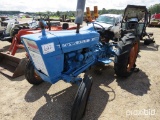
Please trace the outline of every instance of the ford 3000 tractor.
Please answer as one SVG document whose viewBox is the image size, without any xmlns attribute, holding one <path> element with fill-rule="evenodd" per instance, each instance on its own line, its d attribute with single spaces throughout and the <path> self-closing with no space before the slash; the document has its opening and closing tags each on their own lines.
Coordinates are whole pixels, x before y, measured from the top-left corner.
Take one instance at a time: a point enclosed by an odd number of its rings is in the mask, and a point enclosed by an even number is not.
<svg viewBox="0 0 160 120">
<path fill-rule="evenodd" d="M 87 103 L 92 84 L 92 80 L 90 76 L 85 75 L 83 79 L 78 77 L 77 76 L 87 70 L 93 65 L 97 63 L 110 64 L 108 63 L 114 62 L 114 67 L 115 73 L 119 76 L 123 77 L 127 77 L 132 74 L 136 65 L 135 64 L 139 49 L 139 39 L 132 33 L 127 33 L 117 42 L 113 41 L 109 41 L 105 31 L 105 28 L 97 23 L 93 23 L 92 25 L 85 26 L 80 29 L 80 24 L 82 24 L 83 13 L 85 4 L 85 0 L 78 0 L 77 7 L 77 16 L 75 22 L 77 25 L 77 29 L 75 30 L 49 31 L 45 31 L 44 26 L 45 28 L 45 23 L 41 20 L 40 24 L 42 29 L 42 33 L 27 35 L 21 37 L 23 43 L 29 56 L 29 60 L 26 66 L 25 76 L 28 82 L 32 84 L 37 85 L 45 81 L 49 82 L 53 84 L 60 80 L 64 80 L 66 82 L 73 83 L 77 83 L 79 86 L 74 102 L 71 114 L 71 119 L 74 120 L 80 119 L 83 116 Z"/>
</svg>

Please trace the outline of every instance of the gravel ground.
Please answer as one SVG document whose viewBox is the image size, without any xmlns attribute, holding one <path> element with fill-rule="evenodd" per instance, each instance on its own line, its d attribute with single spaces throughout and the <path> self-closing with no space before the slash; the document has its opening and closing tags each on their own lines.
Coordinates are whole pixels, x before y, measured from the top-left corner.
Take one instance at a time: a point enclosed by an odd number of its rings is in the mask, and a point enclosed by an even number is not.
<svg viewBox="0 0 160 120">
<path fill-rule="evenodd" d="M 85 115 L 83 120 L 133 120 L 159 120 L 160 116 L 160 61 L 160 51 L 158 50 L 156 45 L 152 44 L 148 46 L 144 46 L 142 41 L 141 46 L 141 50 L 138 57 L 137 62 L 137 66 L 141 71 L 132 74 L 128 79 L 117 78 L 114 73 L 113 64 L 106 66 L 93 67 L 89 72 L 92 76 L 94 81 L 88 104 Z M 60 81 L 52 85 L 45 82 L 40 85 L 36 86 L 32 86 L 26 81 L 24 76 L 19 77 L 14 79 L 9 78 L 5 76 L 0 73 L 0 107 L 1 105 L 0 114 L 0 119 L 3 120 L 61 120 L 69 120 L 74 97 L 78 88 L 76 85 L 73 85 Z M 147 28 L 147 32 L 148 31 L 154 32 L 154 37 L 157 45 L 160 44 L 160 28 Z M 0 41 L 0 51 L 4 51 L 9 47 L 9 43 Z M 23 50 L 19 50 L 16 56 L 20 56 L 24 54 Z M 95 74 L 95 68 L 97 71 L 97 68 L 102 70 L 101 74 Z"/>
</svg>

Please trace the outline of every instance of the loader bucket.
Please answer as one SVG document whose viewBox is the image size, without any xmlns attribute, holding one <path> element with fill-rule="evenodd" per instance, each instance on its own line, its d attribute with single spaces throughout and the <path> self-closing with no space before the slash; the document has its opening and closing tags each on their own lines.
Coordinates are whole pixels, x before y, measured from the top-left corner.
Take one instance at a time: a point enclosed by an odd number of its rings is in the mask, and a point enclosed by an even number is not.
<svg viewBox="0 0 160 120">
<path fill-rule="evenodd" d="M 24 75 L 25 65 L 27 61 L 27 58 L 21 58 L 23 59 L 17 58 L 15 57 L 2 52 L 1 54 L 0 52 L 0 72 L 12 78 L 14 78 L 18 77 L 22 75 Z"/>
</svg>

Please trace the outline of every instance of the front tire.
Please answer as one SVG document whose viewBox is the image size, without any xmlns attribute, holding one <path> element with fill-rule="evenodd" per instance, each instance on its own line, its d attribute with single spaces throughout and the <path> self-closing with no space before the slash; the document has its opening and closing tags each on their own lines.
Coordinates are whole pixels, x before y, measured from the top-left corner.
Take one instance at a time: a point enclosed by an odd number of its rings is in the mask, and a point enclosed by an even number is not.
<svg viewBox="0 0 160 120">
<path fill-rule="evenodd" d="M 74 102 L 71 113 L 71 120 L 80 120 L 83 116 L 84 115 L 88 100 L 92 85 L 92 81 L 91 77 L 85 76 L 78 89 Z"/>
<path fill-rule="evenodd" d="M 130 76 L 133 72 L 135 67 L 136 67 L 136 60 L 138 55 L 139 49 L 139 41 L 140 41 L 138 37 L 135 36 L 131 33 L 129 33 L 127 34 L 123 37 L 121 41 L 119 41 L 117 46 L 118 48 L 116 52 L 117 56 L 115 56 L 115 59 L 114 68 L 116 75 L 122 77 L 126 77 Z"/>
<path fill-rule="evenodd" d="M 25 77 L 26 79 L 30 84 L 37 85 L 41 84 L 43 81 L 40 77 L 41 76 L 38 76 L 34 68 L 33 63 L 29 60 L 27 64 L 26 63 Z"/>
</svg>

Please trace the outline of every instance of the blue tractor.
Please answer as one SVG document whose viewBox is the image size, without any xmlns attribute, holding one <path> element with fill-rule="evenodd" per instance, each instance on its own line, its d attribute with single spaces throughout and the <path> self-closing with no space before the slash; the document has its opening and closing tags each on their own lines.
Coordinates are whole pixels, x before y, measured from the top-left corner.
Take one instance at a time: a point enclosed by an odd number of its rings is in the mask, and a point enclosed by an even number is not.
<svg viewBox="0 0 160 120">
<path fill-rule="evenodd" d="M 64 80 L 65 82 L 78 84 L 79 86 L 74 102 L 71 114 L 71 120 L 77 120 L 81 119 L 85 111 L 92 84 L 91 76 L 85 75 L 83 79 L 76 76 L 88 70 L 92 66 L 98 63 L 108 64 L 114 61 L 114 66 L 115 72 L 118 76 L 123 77 L 127 77 L 132 74 L 136 65 L 135 64 L 139 49 L 139 38 L 132 33 L 128 33 L 124 35 L 118 42 L 108 40 L 108 36 L 106 35 L 106 31 L 104 27 L 97 23 L 94 23 L 90 25 L 80 28 L 80 24 L 82 24 L 84 7 L 85 3 L 85 0 L 78 0 L 77 7 L 77 16 L 75 22 L 77 25 L 77 30 L 48 31 L 44 30 L 45 25 L 44 21 L 39 22 L 42 29 L 42 33 L 33 34 L 29 35 L 22 36 L 22 41 L 25 46 L 27 52 L 29 56 L 29 60 L 26 66 L 25 74 L 26 80 L 30 83 L 34 85 L 38 85 L 44 81 L 49 82 L 53 84 L 60 80 Z"/>
</svg>

